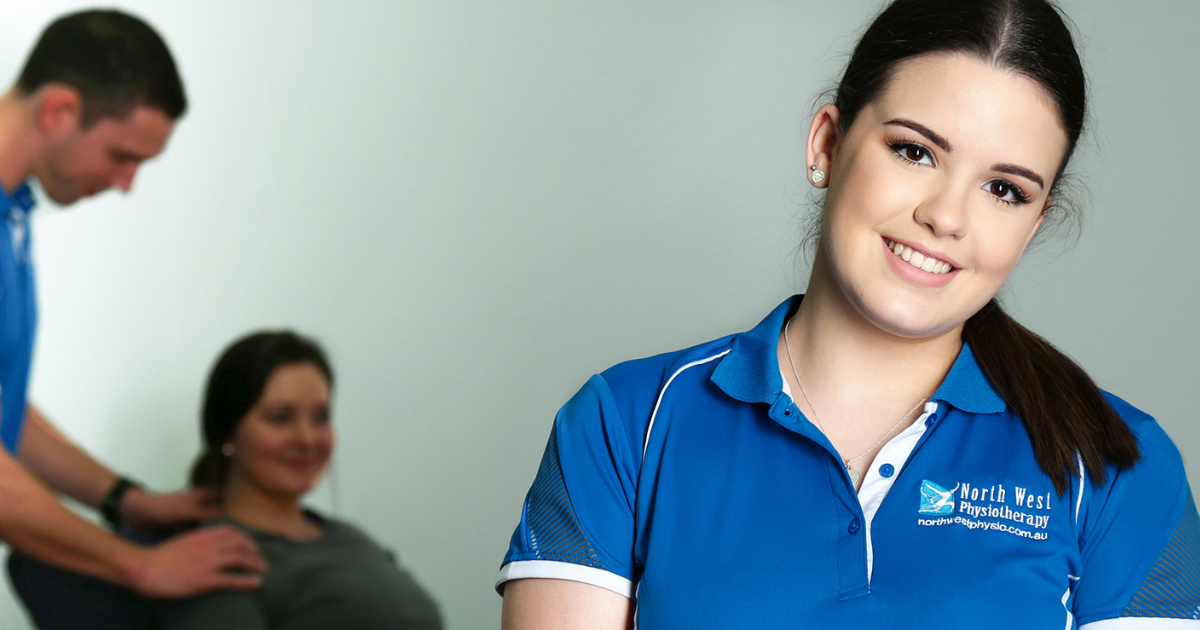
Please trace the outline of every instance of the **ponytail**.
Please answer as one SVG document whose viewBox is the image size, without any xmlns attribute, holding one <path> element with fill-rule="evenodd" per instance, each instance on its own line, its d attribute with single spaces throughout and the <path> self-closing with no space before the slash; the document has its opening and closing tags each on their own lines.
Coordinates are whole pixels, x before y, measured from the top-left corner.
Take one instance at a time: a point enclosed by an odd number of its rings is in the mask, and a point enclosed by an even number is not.
<svg viewBox="0 0 1200 630">
<path fill-rule="evenodd" d="M 1126 423 L 1110 406 L 1095 383 L 1080 366 L 1045 340 L 1015 321 L 993 299 L 966 322 L 963 334 L 982 370 L 1003 399 L 1022 420 L 1030 437 L 1035 455 L 1041 469 L 1049 476 L 1060 496 L 1068 489 L 1070 477 L 1079 471 L 1079 458 L 1093 483 L 1101 484 L 1106 480 L 1106 463 L 1121 469 L 1133 466 L 1140 457 L 1137 441 Z"/>
<path fill-rule="evenodd" d="M 217 447 L 208 446 L 193 464 L 189 477 L 190 486 L 194 488 L 212 488 L 219 492 L 223 490 L 228 475 L 229 459 L 223 455 Z"/>
</svg>

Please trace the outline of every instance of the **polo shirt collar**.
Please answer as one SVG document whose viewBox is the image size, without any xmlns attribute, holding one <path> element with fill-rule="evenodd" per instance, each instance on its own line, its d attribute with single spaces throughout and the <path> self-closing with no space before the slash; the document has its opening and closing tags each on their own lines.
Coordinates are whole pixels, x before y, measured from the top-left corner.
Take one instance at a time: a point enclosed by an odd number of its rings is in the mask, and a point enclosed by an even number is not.
<svg viewBox="0 0 1200 630">
<path fill-rule="evenodd" d="M 778 365 L 777 350 L 779 335 L 786 321 L 797 309 L 803 297 L 799 295 L 787 299 L 750 331 L 734 336 L 730 353 L 721 359 L 710 379 L 728 395 L 743 402 L 773 404 L 782 391 L 783 384 Z"/>
<path fill-rule="evenodd" d="M 35 199 L 27 180 L 21 183 L 11 194 L 6 191 L 0 185 L 0 212 L 6 213 L 12 209 L 18 209 L 27 214 L 35 205 Z"/>
<path fill-rule="evenodd" d="M 976 414 L 1002 413 L 1006 410 L 1007 405 L 989 381 L 976 361 L 969 345 L 964 343 L 957 358 L 940 386 L 930 400 L 943 401 L 960 410 Z"/>
<path fill-rule="evenodd" d="M 803 299 L 803 295 L 796 295 L 783 302 L 750 331 L 734 336 L 729 353 L 721 359 L 710 379 L 728 395 L 743 402 L 773 404 L 782 392 L 783 384 L 778 364 L 777 349 L 779 335 L 786 321 L 796 310 Z M 1004 412 L 1006 404 L 990 383 L 977 363 L 969 346 L 964 343 L 956 360 L 931 400 L 944 402 L 960 410 L 978 414 Z"/>
</svg>

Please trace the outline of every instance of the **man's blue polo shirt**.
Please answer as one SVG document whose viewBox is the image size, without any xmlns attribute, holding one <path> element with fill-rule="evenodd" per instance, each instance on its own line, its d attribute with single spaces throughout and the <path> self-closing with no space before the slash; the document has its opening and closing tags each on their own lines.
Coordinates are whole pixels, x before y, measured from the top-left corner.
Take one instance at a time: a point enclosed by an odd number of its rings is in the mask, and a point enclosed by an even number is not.
<svg viewBox="0 0 1200 630">
<path fill-rule="evenodd" d="M 1036 463 L 1024 425 L 997 395 L 966 346 L 918 420 L 881 449 L 857 494 L 831 443 L 800 412 L 784 389 L 776 352 L 779 330 L 800 302 L 793 297 L 752 330 L 678 352 L 620 364 L 593 378 L 559 411 L 538 474 L 527 497 L 498 581 L 531 577 L 567 579 L 597 585 L 635 599 L 639 628 L 833 628 L 865 623 L 887 628 L 1198 628 L 1200 615 L 1200 526 L 1178 451 L 1154 420 L 1113 395 L 1107 398 L 1140 440 L 1142 459 L 1133 469 L 1108 471 L 1107 483 L 1097 486 L 1081 470 L 1062 497 Z"/>
<path fill-rule="evenodd" d="M 29 214 L 34 205 L 34 198 L 27 183 L 23 183 L 10 195 L 0 187 L 0 215 L 3 219 L 3 232 L 0 236 L 0 440 L 10 453 L 16 451 L 24 421 L 37 315 L 35 285 L 30 246 Z"/>
</svg>

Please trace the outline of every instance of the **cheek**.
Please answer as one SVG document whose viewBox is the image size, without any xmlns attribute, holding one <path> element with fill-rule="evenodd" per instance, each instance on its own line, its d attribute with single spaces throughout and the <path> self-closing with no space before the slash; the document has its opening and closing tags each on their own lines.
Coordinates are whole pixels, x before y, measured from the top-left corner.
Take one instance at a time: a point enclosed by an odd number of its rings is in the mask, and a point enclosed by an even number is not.
<svg viewBox="0 0 1200 630">
<path fill-rule="evenodd" d="M 248 431 L 241 436 L 240 444 L 234 445 L 251 460 L 273 457 L 285 449 L 286 437 L 277 435 L 265 428 L 259 428 L 258 430 Z"/>
<path fill-rule="evenodd" d="M 858 155 L 848 157 L 840 166 L 836 186 L 831 186 L 826 205 L 826 221 L 835 223 L 848 222 L 860 222 L 875 223 L 912 210 L 912 198 L 918 191 L 914 190 L 912 180 L 902 177 L 885 155 Z"/>
<path fill-rule="evenodd" d="M 335 436 L 331 429 L 328 432 L 321 435 L 317 442 L 317 448 L 323 455 L 326 458 L 330 457 L 335 444 Z"/>
<path fill-rule="evenodd" d="M 1019 261 L 1023 252 L 1030 233 L 1033 228 L 1032 222 L 1027 223 L 1023 221 L 1017 224 L 1009 220 L 1003 224 L 983 225 L 975 232 L 987 238 L 980 238 L 977 242 L 977 264 L 979 269 L 990 274 L 1007 276 Z"/>
</svg>

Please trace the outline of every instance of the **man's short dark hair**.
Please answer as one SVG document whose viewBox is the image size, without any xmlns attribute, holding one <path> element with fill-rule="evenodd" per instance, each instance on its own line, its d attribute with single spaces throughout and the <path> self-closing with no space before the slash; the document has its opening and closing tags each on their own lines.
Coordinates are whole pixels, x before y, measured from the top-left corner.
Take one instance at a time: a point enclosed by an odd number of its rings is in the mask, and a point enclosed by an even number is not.
<svg viewBox="0 0 1200 630">
<path fill-rule="evenodd" d="M 17 82 L 17 89 L 29 96 L 46 84 L 59 82 L 79 92 L 83 102 L 82 125 L 87 127 L 103 118 L 124 118 L 140 105 L 156 108 L 175 121 L 186 111 L 187 101 L 176 65 L 164 41 L 148 24 L 138 18 L 116 10 L 88 10 L 61 17 L 48 26 L 33 50 Z"/>
</svg>

